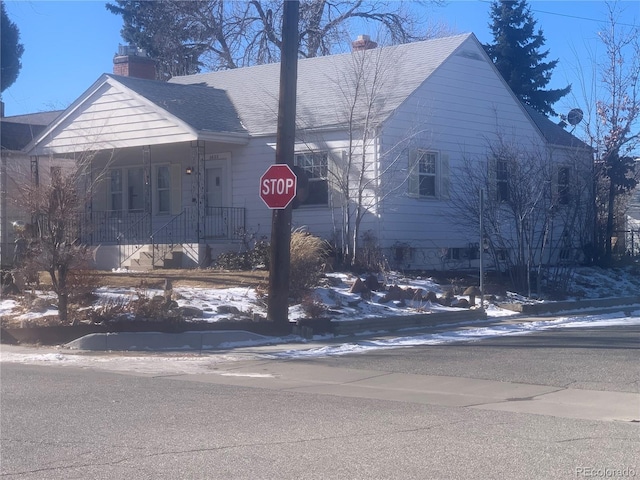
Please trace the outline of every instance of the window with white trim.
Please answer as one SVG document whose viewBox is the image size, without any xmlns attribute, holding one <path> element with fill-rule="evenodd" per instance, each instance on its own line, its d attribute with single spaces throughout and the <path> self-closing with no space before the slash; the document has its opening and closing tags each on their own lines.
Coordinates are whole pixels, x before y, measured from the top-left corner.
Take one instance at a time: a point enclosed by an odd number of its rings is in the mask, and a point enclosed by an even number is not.
<svg viewBox="0 0 640 480">
<path fill-rule="evenodd" d="M 157 207 L 156 212 L 162 214 L 167 214 L 171 213 L 171 182 L 170 169 L 169 165 L 162 165 L 157 167 L 156 174 L 156 183 Z"/>
<path fill-rule="evenodd" d="M 558 203 L 561 205 L 568 205 L 571 199 L 570 184 L 570 167 L 560 167 L 558 170 L 558 178 L 557 185 Z"/>
<path fill-rule="evenodd" d="M 418 161 L 419 189 L 419 196 L 424 197 L 436 197 L 437 164 L 437 154 L 433 152 L 419 152 Z"/>
<path fill-rule="evenodd" d="M 145 192 L 144 181 L 144 171 L 142 167 L 132 167 L 128 168 L 119 168 L 110 170 L 109 179 L 109 191 L 108 195 L 109 209 L 113 212 L 120 212 L 124 211 L 135 212 L 140 212 L 144 211 L 144 196 Z"/>
<path fill-rule="evenodd" d="M 110 177 L 110 189 L 109 187 L 110 195 L 110 210 L 115 211 L 121 211 L 123 208 L 123 193 L 122 174 L 122 170 L 118 169 L 112 169 Z"/>
<path fill-rule="evenodd" d="M 308 179 L 308 191 L 305 199 L 301 203 L 301 205 L 328 205 L 329 196 L 328 195 L 328 152 L 306 152 L 295 155 L 295 166 L 299 167 L 306 175 Z"/>
<path fill-rule="evenodd" d="M 448 198 L 448 174 L 449 164 L 447 155 L 442 155 L 435 151 L 417 149 L 410 152 L 409 156 L 410 168 L 410 174 L 408 183 L 409 195 L 420 198 Z"/>
<path fill-rule="evenodd" d="M 496 164 L 496 184 L 497 202 L 507 202 L 510 200 L 509 181 L 510 174 L 509 169 L 509 161 L 502 159 L 497 159 Z"/>
</svg>

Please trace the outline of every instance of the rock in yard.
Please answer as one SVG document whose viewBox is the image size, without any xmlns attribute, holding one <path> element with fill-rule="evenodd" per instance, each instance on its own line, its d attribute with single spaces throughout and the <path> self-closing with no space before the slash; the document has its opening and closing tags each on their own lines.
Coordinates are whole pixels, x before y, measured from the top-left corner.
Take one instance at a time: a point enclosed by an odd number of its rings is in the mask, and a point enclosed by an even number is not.
<svg viewBox="0 0 640 480">
<path fill-rule="evenodd" d="M 178 310 L 179 314 L 183 317 L 192 318 L 202 318 L 203 316 L 203 312 L 201 309 L 191 306 L 183 306 L 178 308 Z"/>
<path fill-rule="evenodd" d="M 376 291 L 380 290 L 382 286 L 375 275 L 370 275 L 365 279 L 364 284 L 368 289 L 372 291 Z"/>
<path fill-rule="evenodd" d="M 350 290 L 350 293 L 354 293 L 356 294 L 361 293 L 368 288 L 366 286 L 364 283 L 360 278 L 357 278 L 353 284 Z"/>
<path fill-rule="evenodd" d="M 237 307 L 230 305 L 221 305 L 217 307 L 217 312 L 220 314 L 240 314 L 241 312 Z"/>
</svg>

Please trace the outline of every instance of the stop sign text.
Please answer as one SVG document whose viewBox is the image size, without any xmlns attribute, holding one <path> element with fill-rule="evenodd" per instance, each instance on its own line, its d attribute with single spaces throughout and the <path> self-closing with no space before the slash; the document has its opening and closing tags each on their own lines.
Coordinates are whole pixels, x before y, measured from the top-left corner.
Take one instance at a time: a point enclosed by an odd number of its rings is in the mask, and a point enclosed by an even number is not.
<svg viewBox="0 0 640 480">
<path fill-rule="evenodd" d="M 297 183 L 297 177 L 287 164 L 275 164 L 270 166 L 260 179 L 260 196 L 266 205 L 271 209 L 283 209 L 288 206 L 296 195 Z"/>
</svg>

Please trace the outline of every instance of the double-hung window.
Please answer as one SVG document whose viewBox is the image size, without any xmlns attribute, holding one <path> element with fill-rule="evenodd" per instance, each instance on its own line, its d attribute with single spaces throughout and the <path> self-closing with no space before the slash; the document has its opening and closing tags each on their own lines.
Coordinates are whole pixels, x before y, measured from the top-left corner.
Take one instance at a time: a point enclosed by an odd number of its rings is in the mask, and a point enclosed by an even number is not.
<svg viewBox="0 0 640 480">
<path fill-rule="evenodd" d="M 509 179 L 510 175 L 509 168 L 509 161 L 502 159 L 498 159 L 496 162 L 496 184 L 497 202 L 507 202 L 510 200 Z"/>
<path fill-rule="evenodd" d="M 167 165 L 157 167 L 156 189 L 157 199 L 157 213 L 162 214 L 169 214 L 171 211 L 171 186 L 170 167 Z"/>
<path fill-rule="evenodd" d="M 328 156 L 327 152 L 308 152 L 295 155 L 295 165 L 306 174 L 308 181 L 307 193 L 306 198 L 300 203 L 303 205 L 328 205 Z"/>
<path fill-rule="evenodd" d="M 571 197 L 570 186 L 570 167 L 560 167 L 558 171 L 558 180 L 557 184 L 558 190 L 558 203 L 561 205 L 569 205 Z"/>
<path fill-rule="evenodd" d="M 145 209 L 144 200 L 145 191 L 144 182 L 144 172 L 142 167 L 132 167 L 130 168 L 118 168 L 110 170 L 109 183 L 109 210 L 120 213 L 124 211 L 135 212 L 141 212 Z"/>
<path fill-rule="evenodd" d="M 122 211 L 123 207 L 123 192 L 122 169 L 113 169 L 110 173 L 110 182 L 109 186 L 110 198 L 110 210 L 114 212 L 118 212 Z"/>
<path fill-rule="evenodd" d="M 423 151 L 419 152 L 418 161 L 419 189 L 419 197 L 436 197 L 437 192 L 436 188 L 437 182 L 437 154 L 433 152 L 427 152 Z"/>
<path fill-rule="evenodd" d="M 420 198 L 436 198 L 443 199 L 448 197 L 448 156 L 439 154 L 438 152 L 427 150 L 418 149 L 410 152 L 410 172 L 408 184 L 409 190 L 409 195 Z"/>
</svg>

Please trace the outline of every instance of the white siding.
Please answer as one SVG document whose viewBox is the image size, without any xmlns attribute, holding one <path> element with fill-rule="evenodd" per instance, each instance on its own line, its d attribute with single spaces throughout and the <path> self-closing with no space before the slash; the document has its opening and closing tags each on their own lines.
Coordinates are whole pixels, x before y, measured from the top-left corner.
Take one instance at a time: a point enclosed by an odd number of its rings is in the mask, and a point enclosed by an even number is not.
<svg viewBox="0 0 640 480">
<path fill-rule="evenodd" d="M 458 173 L 463 157 L 486 159 L 487 145 L 500 133 L 525 148 L 542 144 L 542 139 L 519 104 L 490 65 L 478 54 L 473 56 L 474 44 L 469 41 L 461 48 L 472 55 L 458 54 L 451 57 L 415 91 L 385 125 L 381 142 L 383 151 L 404 143 L 407 150 L 417 147 L 436 152 L 442 159 L 448 159 L 449 188 L 452 192 L 465 178 Z M 479 233 L 459 227 L 446 199 L 412 198 L 407 194 L 408 152 L 385 181 L 390 189 L 405 181 L 396 193 L 385 199 L 381 214 L 382 218 L 378 235 L 382 247 L 386 248 L 405 243 L 421 252 L 412 259 L 406 261 L 404 266 L 411 268 L 440 268 L 443 249 L 450 247 L 465 248 L 471 243 L 478 243 Z"/>
<path fill-rule="evenodd" d="M 131 94 L 125 90 L 112 85 L 106 82 L 54 129 L 48 138 L 38 146 L 39 153 L 58 153 L 88 151 L 116 148 L 173 143 L 195 140 L 195 135 L 185 126 L 162 114 L 145 100 Z"/>
</svg>

